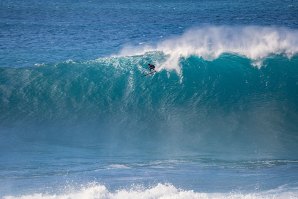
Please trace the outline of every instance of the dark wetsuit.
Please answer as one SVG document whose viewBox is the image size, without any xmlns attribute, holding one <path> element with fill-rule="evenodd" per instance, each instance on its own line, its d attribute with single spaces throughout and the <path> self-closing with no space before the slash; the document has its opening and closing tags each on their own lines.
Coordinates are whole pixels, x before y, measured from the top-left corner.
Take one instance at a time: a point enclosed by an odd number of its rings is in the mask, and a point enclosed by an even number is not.
<svg viewBox="0 0 298 199">
<path fill-rule="evenodd" d="M 150 71 L 154 70 L 153 71 L 155 70 L 155 66 L 151 64 L 148 64 Z"/>
</svg>

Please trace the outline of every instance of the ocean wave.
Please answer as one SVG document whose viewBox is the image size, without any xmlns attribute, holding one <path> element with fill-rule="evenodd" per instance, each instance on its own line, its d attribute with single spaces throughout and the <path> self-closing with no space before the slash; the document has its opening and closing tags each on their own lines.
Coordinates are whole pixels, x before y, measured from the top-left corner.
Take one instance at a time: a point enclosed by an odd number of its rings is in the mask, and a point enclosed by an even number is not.
<svg viewBox="0 0 298 199">
<path fill-rule="evenodd" d="M 184 110 L 204 112 L 205 108 L 210 110 L 210 106 L 215 108 L 222 107 L 231 107 L 237 105 L 248 106 L 244 101 L 250 102 L 254 101 L 263 107 L 281 98 L 290 101 L 295 107 L 297 83 L 298 70 L 296 66 L 298 62 L 297 56 L 291 59 L 276 56 L 264 61 L 267 66 L 260 69 L 253 68 L 249 59 L 229 54 L 223 55 L 211 62 L 195 56 L 179 60 L 181 74 L 165 70 L 160 70 L 152 76 L 143 77 L 147 71 L 146 67 L 148 63 L 166 62 L 167 56 L 160 52 L 151 52 L 140 56 L 104 58 L 85 62 L 77 62 L 69 61 L 53 65 L 45 65 L 37 67 L 23 68 L 0 68 L 0 109 L 3 114 L 0 117 L 0 122 L 9 118 L 13 120 L 20 118 L 36 117 L 40 119 L 47 118 L 63 118 L 76 115 L 85 116 L 96 115 L 116 113 L 140 112 L 140 105 L 143 110 L 159 112 L 163 113 L 170 109 L 175 109 L 179 106 L 184 106 Z"/>
<path fill-rule="evenodd" d="M 265 192 L 255 193 L 241 193 L 237 192 L 227 193 L 205 193 L 195 192 L 191 190 L 185 190 L 177 188 L 170 184 L 157 184 L 156 186 L 145 188 L 141 186 L 135 186 L 129 189 L 121 189 L 114 191 L 110 191 L 103 185 L 89 185 L 78 190 L 74 191 L 66 191 L 66 193 L 56 194 L 48 194 L 38 193 L 26 195 L 14 196 L 4 196 L 4 199 L 124 199 L 122 198 L 129 199 L 182 199 L 209 199 L 213 198 L 219 199 L 223 198 L 236 199 L 274 199 L 282 199 L 286 198 L 289 199 L 293 199 L 298 198 L 298 194 L 297 190 L 290 191 L 284 190 L 273 190 Z"/>
<path fill-rule="evenodd" d="M 0 68 L 0 130 L 6 135 L 19 136 L 29 140 L 33 139 L 67 143 L 75 142 L 93 144 L 104 143 L 113 150 L 117 150 L 117 146 L 121 146 L 145 148 L 154 146 L 165 153 L 181 149 L 172 146 L 178 146 L 186 149 L 206 152 L 217 150 L 235 153 L 242 153 L 247 157 L 247 151 L 265 158 L 296 158 L 297 144 L 297 96 L 298 55 L 289 59 L 283 56 L 275 56 L 265 59 L 263 63 L 266 67 L 257 68 L 253 67 L 250 59 L 232 54 L 223 54 L 214 60 L 209 61 L 197 56 L 179 59 L 180 74 L 170 70 L 161 70 L 150 76 L 143 76 L 148 72 L 147 63 L 165 63 L 168 56 L 161 52 L 148 52 L 142 55 L 104 58 L 85 62 L 68 61 L 53 65 L 49 64 L 38 67 L 16 68 Z M 237 140 L 230 144 L 231 139 Z"/>
<path fill-rule="evenodd" d="M 139 55 L 149 51 L 160 51 L 168 55 L 167 60 L 161 64 L 162 68 L 173 69 L 180 72 L 179 61 L 181 57 L 187 57 L 194 55 L 201 57 L 207 60 L 214 60 L 224 53 L 236 54 L 242 56 L 244 56 L 254 61 L 254 64 L 260 67 L 264 59 L 272 55 L 284 55 L 289 58 L 298 53 L 298 30 L 296 30 L 280 27 L 245 26 L 205 26 L 189 30 L 182 35 L 174 37 L 161 41 L 154 45 L 132 46 L 127 46 L 122 49 L 118 55 L 119 56 L 126 56 Z"/>
</svg>

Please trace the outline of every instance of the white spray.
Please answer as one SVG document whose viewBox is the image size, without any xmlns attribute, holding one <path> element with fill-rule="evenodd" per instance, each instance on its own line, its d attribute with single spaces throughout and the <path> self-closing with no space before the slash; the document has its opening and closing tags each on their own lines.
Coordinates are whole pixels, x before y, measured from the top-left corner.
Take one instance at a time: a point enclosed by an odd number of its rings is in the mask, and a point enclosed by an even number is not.
<svg viewBox="0 0 298 199">
<path fill-rule="evenodd" d="M 180 57 L 187 57 L 194 55 L 201 57 L 207 60 L 212 60 L 217 58 L 224 53 L 229 53 L 247 57 L 253 61 L 257 66 L 261 66 L 263 60 L 270 55 L 283 55 L 289 58 L 298 53 L 298 30 L 276 27 L 246 26 L 233 27 L 231 26 L 203 26 L 203 27 L 192 29 L 179 36 L 167 39 L 154 45 L 148 45 L 139 47 L 129 46 L 124 47 L 120 52 L 118 56 L 126 56 L 139 55 L 149 51 L 161 51 L 167 55 L 168 55 L 168 59 L 161 65 L 159 69 L 163 68 L 168 69 L 173 69 L 180 72 L 179 61 Z"/>
</svg>

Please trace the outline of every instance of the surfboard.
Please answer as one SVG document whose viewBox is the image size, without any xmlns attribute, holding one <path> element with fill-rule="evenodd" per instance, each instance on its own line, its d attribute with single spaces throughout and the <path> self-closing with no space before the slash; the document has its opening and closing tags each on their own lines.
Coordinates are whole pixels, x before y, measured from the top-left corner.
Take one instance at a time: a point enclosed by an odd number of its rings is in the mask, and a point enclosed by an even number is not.
<svg viewBox="0 0 298 199">
<path fill-rule="evenodd" d="M 155 73 L 158 71 L 153 70 L 155 71 L 152 71 L 148 73 L 143 75 L 143 76 L 147 76 Z"/>
</svg>

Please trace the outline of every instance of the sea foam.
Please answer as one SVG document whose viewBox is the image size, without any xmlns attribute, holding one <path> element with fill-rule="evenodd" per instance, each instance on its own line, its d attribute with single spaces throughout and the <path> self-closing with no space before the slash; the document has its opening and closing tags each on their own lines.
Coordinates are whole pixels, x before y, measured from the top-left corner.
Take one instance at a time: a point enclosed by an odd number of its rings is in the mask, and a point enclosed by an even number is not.
<svg viewBox="0 0 298 199">
<path fill-rule="evenodd" d="M 129 189 L 123 189 L 117 190 L 113 192 L 109 191 L 105 186 L 93 184 L 82 188 L 80 190 L 74 191 L 69 192 L 61 194 L 47 194 L 37 193 L 29 195 L 13 196 L 5 196 L 4 199 L 139 199 L 137 198 L 146 199 L 209 199 L 213 198 L 218 199 L 224 198 L 235 199 L 243 198 L 248 199 L 256 199 L 260 198 L 265 199 L 273 198 L 275 199 L 284 198 L 291 199 L 298 198 L 298 193 L 295 191 L 285 191 L 275 190 L 266 192 L 256 193 L 244 193 L 246 194 L 238 193 L 203 193 L 195 192 L 191 190 L 185 190 L 179 189 L 174 186 L 170 184 L 157 184 L 156 186 L 149 188 L 145 188 L 137 186 Z"/>
</svg>

